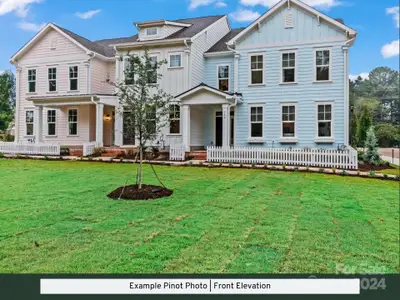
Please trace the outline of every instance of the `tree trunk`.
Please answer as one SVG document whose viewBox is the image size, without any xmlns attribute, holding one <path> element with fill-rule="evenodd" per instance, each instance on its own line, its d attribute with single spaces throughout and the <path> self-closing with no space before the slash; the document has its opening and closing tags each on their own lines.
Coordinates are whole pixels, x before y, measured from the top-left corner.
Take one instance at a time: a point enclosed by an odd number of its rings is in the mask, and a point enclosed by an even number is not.
<svg viewBox="0 0 400 300">
<path fill-rule="evenodd" d="M 139 161 L 140 159 L 139 166 L 138 183 L 138 189 L 141 189 L 142 187 L 142 171 L 143 155 L 143 148 L 141 145 L 139 148 L 140 154 Z"/>
</svg>

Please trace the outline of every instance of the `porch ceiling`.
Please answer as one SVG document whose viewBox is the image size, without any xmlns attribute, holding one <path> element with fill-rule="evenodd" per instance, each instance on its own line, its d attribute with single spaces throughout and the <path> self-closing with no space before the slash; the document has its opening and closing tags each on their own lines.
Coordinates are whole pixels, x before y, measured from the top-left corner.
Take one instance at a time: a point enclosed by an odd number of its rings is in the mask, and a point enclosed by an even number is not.
<svg viewBox="0 0 400 300">
<path fill-rule="evenodd" d="M 83 105 L 99 103 L 103 103 L 103 104 L 115 106 L 118 101 L 116 96 L 112 95 L 87 94 L 82 94 L 80 95 L 57 95 L 35 96 L 25 98 L 30 101 L 35 105 L 40 106 L 55 106 L 76 105 Z"/>
</svg>

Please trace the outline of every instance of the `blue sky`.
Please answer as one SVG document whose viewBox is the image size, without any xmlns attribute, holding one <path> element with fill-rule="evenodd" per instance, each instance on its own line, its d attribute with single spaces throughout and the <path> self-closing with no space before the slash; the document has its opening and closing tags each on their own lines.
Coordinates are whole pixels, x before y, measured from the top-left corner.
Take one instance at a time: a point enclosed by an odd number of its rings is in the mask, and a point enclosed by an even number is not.
<svg viewBox="0 0 400 300">
<path fill-rule="evenodd" d="M 210 15 L 227 14 L 233 28 L 247 25 L 279 0 L 0 0 L 0 71 L 14 68 L 9 63 L 9 58 L 22 46 L 47 22 L 54 22 L 89 39 L 99 39 L 134 35 L 136 31 L 132 22 L 159 19 L 174 19 Z M 302 0 L 334 18 L 343 18 L 346 24 L 358 31 L 358 37 L 355 44 L 350 51 L 350 73 L 354 75 L 368 72 L 378 66 L 388 66 L 394 69 L 399 70 L 399 0 Z"/>
</svg>

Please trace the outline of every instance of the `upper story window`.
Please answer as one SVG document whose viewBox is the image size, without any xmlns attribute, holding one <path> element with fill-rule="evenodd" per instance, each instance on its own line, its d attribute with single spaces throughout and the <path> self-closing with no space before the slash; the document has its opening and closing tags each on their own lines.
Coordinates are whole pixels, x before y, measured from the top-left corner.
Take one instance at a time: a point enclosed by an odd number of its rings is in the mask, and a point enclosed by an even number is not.
<svg viewBox="0 0 400 300">
<path fill-rule="evenodd" d="M 182 67 L 182 55 L 180 54 L 170 54 L 169 59 L 169 67 L 172 68 L 177 68 Z"/>
<path fill-rule="evenodd" d="M 78 66 L 70 66 L 69 69 L 69 75 L 70 87 L 70 91 L 77 91 L 78 89 Z"/>
<path fill-rule="evenodd" d="M 156 108 L 154 107 L 147 106 L 146 109 L 146 121 L 147 132 L 152 135 L 156 134 L 156 125 L 157 127 L 156 118 Z"/>
<path fill-rule="evenodd" d="M 49 68 L 48 71 L 48 76 L 49 90 L 50 92 L 57 91 L 57 69 L 55 68 Z"/>
<path fill-rule="evenodd" d="M 153 69 L 152 71 L 149 71 L 148 78 L 148 83 L 151 84 L 156 84 L 157 82 L 157 76 L 158 78 L 157 69 L 157 56 L 151 56 L 149 57 L 150 61 L 151 65 L 152 65 Z"/>
<path fill-rule="evenodd" d="M 250 85 L 263 84 L 264 82 L 263 76 L 264 70 L 263 54 L 257 54 L 255 55 L 251 55 L 250 58 L 250 72 L 251 70 L 250 79 Z"/>
<path fill-rule="evenodd" d="M 296 135 L 295 129 L 296 115 L 296 108 L 295 104 L 284 104 L 281 111 L 282 113 L 282 137 L 295 137 Z"/>
<path fill-rule="evenodd" d="M 176 104 L 174 104 L 169 106 L 169 112 L 170 130 L 170 134 L 179 134 L 180 132 L 180 106 Z"/>
<path fill-rule="evenodd" d="M 158 28 L 156 27 L 152 27 L 150 28 L 146 28 L 146 35 L 149 36 L 154 36 L 158 34 Z"/>
<path fill-rule="evenodd" d="M 27 109 L 26 114 L 25 125 L 26 123 L 25 134 L 27 136 L 33 136 L 34 132 L 34 111 L 32 110 L 28 110 Z"/>
<path fill-rule="evenodd" d="M 47 111 L 47 135 L 50 136 L 55 136 L 56 134 L 56 110 L 52 109 Z"/>
<path fill-rule="evenodd" d="M 218 66 L 218 88 L 223 91 L 228 91 L 229 89 L 229 65 L 220 65 L 222 66 Z"/>
<path fill-rule="evenodd" d="M 31 69 L 29 70 L 28 71 L 28 91 L 29 93 L 33 93 L 36 92 L 36 69 Z"/>
<path fill-rule="evenodd" d="M 329 81 L 331 80 L 330 75 L 331 68 L 330 63 L 331 62 L 330 55 L 330 50 L 328 49 L 325 49 L 321 50 L 316 50 L 315 59 L 316 82 L 317 81 Z"/>
<path fill-rule="evenodd" d="M 282 53 L 282 83 L 295 83 L 296 81 L 296 52 L 284 52 L 286 53 Z"/>
<path fill-rule="evenodd" d="M 330 103 L 319 103 L 321 104 L 317 104 L 317 135 L 318 137 L 327 138 L 332 137 L 333 130 L 332 121 L 333 121 L 332 114 L 332 104 Z"/>
<path fill-rule="evenodd" d="M 256 105 L 252 106 L 251 106 L 249 111 L 250 115 L 250 132 L 249 137 L 252 138 L 262 138 L 263 136 L 263 106 L 261 105 L 254 106 Z"/>
<path fill-rule="evenodd" d="M 68 112 L 68 135 L 72 136 L 76 136 L 78 133 L 78 110 L 76 109 L 69 109 Z"/>
<path fill-rule="evenodd" d="M 134 71 L 134 67 L 130 62 L 129 57 L 125 57 L 124 60 L 124 74 L 125 84 L 128 85 L 134 84 L 134 75 L 133 77 Z"/>
</svg>

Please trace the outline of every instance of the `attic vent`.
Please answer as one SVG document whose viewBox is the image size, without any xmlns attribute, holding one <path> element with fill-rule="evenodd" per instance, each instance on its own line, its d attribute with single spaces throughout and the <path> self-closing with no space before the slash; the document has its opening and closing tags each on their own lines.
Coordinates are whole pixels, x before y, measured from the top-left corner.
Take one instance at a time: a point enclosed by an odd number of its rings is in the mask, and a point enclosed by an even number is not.
<svg viewBox="0 0 400 300">
<path fill-rule="evenodd" d="M 50 41 L 50 48 L 51 50 L 55 50 L 57 47 L 57 38 L 52 38 Z"/>
<path fill-rule="evenodd" d="M 289 12 L 285 15 L 285 28 L 293 28 L 293 14 Z"/>
</svg>

